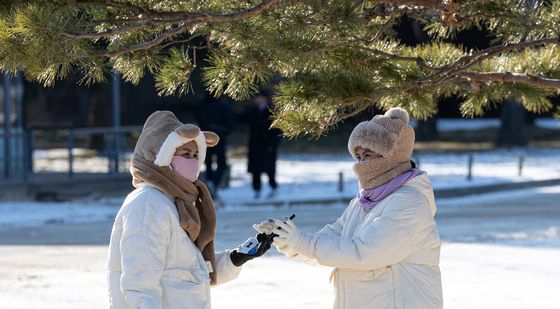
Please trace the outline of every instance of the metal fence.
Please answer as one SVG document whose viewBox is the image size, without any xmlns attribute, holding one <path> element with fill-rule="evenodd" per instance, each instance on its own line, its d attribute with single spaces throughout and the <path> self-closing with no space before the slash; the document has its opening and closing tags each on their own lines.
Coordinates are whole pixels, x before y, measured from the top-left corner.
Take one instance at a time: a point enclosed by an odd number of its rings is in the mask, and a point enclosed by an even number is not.
<svg viewBox="0 0 560 309">
<path fill-rule="evenodd" d="M 143 128 L 139 126 L 123 126 L 119 127 L 60 128 L 35 128 L 23 130 L 11 130 L 7 135 L 0 130 L 1 147 L 0 155 L 4 164 L 1 166 L 2 174 L 1 180 L 27 180 L 41 174 L 55 174 L 70 178 L 79 177 L 79 174 L 98 174 L 102 173 L 110 175 L 126 172 L 126 164 L 128 160 L 126 154 L 131 152 L 137 137 Z M 99 165 L 105 165 L 76 170 L 76 160 L 85 160 L 93 158 L 97 159 L 90 164 Z M 61 161 L 65 166 L 60 167 Z"/>
</svg>

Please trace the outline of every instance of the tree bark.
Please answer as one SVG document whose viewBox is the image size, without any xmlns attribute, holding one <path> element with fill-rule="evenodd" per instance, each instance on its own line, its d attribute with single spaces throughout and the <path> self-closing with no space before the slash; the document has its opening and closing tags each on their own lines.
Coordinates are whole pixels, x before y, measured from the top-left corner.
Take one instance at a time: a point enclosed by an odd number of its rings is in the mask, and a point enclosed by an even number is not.
<svg viewBox="0 0 560 309">
<path fill-rule="evenodd" d="M 417 125 L 415 129 L 416 135 L 416 141 L 427 141 L 434 140 L 438 138 L 437 123 L 437 119 L 435 114 L 434 116 L 426 120 L 418 120 Z"/>
<path fill-rule="evenodd" d="M 512 98 L 502 104 L 501 125 L 496 143 L 497 146 L 507 147 L 524 146 L 528 144 L 527 130 L 525 118 L 526 118 L 526 112 L 522 105 L 516 102 Z"/>
</svg>

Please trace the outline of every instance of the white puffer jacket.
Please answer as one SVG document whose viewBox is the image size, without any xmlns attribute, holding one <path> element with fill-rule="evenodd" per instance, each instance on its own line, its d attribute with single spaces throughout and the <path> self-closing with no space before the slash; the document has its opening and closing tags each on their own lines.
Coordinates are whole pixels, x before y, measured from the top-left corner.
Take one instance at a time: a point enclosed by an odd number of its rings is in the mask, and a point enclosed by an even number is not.
<svg viewBox="0 0 560 309">
<path fill-rule="evenodd" d="M 426 174 L 421 174 L 408 182 L 383 200 L 370 211 L 363 210 L 356 199 L 352 200 L 340 218 L 334 223 L 326 226 L 317 233 L 306 234 L 298 248 L 302 248 L 299 253 L 282 248 L 278 249 L 290 257 L 335 268 L 331 276 L 334 282 L 335 292 L 335 308 L 339 309 L 394 308 L 435 309 L 443 307 L 441 277 L 439 268 L 440 240 L 434 217 L 436 209 L 432 187 Z"/>
<path fill-rule="evenodd" d="M 148 184 L 145 184 L 128 195 L 116 217 L 112 232 L 108 256 L 108 280 L 111 308 L 117 309 L 126 308 L 166 309 L 183 308 L 211 308 L 209 270 L 210 264 L 205 262 L 201 253 L 180 226 L 178 212 L 172 200 L 156 188 Z M 218 285 L 238 277 L 241 267 L 233 266 L 228 251 L 216 254 L 217 276 Z"/>
</svg>

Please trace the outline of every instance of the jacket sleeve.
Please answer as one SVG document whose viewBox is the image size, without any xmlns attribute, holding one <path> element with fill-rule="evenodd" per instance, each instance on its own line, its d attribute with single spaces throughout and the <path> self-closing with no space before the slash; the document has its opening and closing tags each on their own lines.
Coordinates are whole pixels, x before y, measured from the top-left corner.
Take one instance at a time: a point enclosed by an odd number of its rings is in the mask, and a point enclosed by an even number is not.
<svg viewBox="0 0 560 309">
<path fill-rule="evenodd" d="M 170 236 L 170 219 L 168 213 L 159 205 L 148 196 L 143 202 L 131 206 L 123 217 L 123 232 L 120 246 L 122 257 L 121 261 L 122 265 L 121 286 L 122 293 L 129 308 L 144 308 L 148 309 L 162 308 L 162 289 L 160 281 L 165 265 L 165 257 Z"/>
<path fill-rule="evenodd" d="M 317 234 L 325 236 L 341 236 L 343 227 L 345 226 L 346 222 L 347 214 L 350 208 L 356 201 L 352 199 L 349 206 L 347 207 L 343 213 L 334 223 L 325 225 L 322 229 L 317 232 Z"/>
<path fill-rule="evenodd" d="M 235 266 L 232 262 L 230 256 L 231 250 L 227 250 L 216 254 L 217 281 L 217 285 L 219 285 L 235 279 L 238 277 L 241 271 L 242 267 Z"/>
<path fill-rule="evenodd" d="M 314 250 L 309 248 L 305 251 L 312 252 L 319 264 L 327 266 L 359 270 L 370 270 L 385 267 L 397 263 L 419 250 L 419 244 L 414 239 L 422 239 L 422 231 L 430 231 L 429 227 L 435 224 L 426 199 L 422 194 L 413 194 L 402 192 L 395 192 L 381 215 L 366 223 L 366 227 L 359 233 L 351 238 L 337 237 L 325 237 L 319 236 L 316 241 Z"/>
</svg>

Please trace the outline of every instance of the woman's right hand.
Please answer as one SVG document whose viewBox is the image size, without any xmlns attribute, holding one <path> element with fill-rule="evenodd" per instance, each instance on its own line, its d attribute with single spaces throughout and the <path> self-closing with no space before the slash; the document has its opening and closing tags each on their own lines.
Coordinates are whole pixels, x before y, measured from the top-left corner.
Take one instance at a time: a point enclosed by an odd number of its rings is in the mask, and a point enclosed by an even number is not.
<svg viewBox="0 0 560 309">
<path fill-rule="evenodd" d="M 251 260 L 259 257 L 265 254 L 270 248 L 273 242 L 273 238 L 263 233 L 261 233 L 255 236 L 259 244 L 258 248 L 255 252 L 251 254 L 238 252 L 238 249 L 231 251 L 230 256 L 231 261 L 234 265 L 239 267 Z"/>
</svg>

